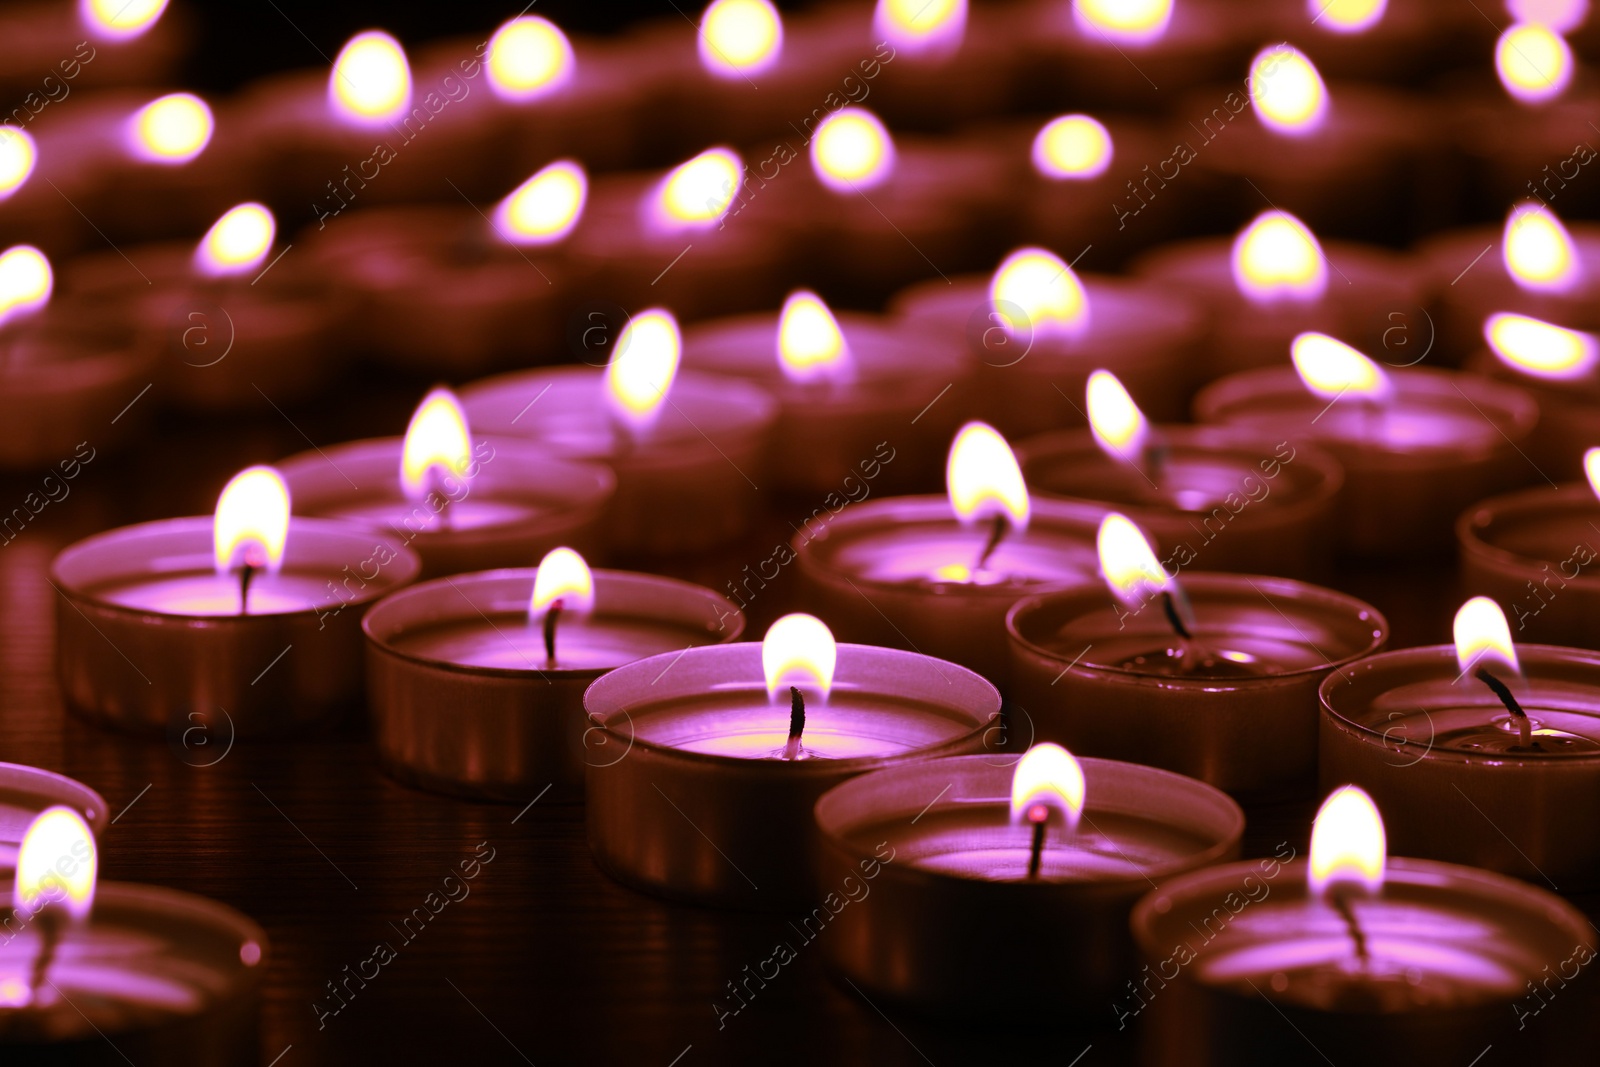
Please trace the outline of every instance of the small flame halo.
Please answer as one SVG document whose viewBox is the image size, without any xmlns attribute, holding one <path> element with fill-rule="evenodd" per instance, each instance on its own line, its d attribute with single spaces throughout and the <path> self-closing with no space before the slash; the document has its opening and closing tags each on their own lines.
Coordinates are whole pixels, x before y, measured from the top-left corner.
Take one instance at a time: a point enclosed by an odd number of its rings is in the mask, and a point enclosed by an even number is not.
<svg viewBox="0 0 1600 1067">
<path fill-rule="evenodd" d="M 589 195 L 587 174 L 581 164 L 572 159 L 561 159 L 546 165 L 527 179 L 501 201 L 494 212 L 494 226 L 499 236 L 510 244 L 522 246 L 540 246 L 558 243 L 568 236 L 581 218 Z"/>
<path fill-rule="evenodd" d="M 1336 884 L 1352 885 L 1373 894 L 1381 890 L 1387 858 L 1386 835 L 1382 819 L 1371 797 L 1358 786 L 1346 785 L 1337 789 L 1326 798 L 1314 820 L 1309 851 L 1308 889 L 1315 896 L 1321 896 Z"/>
<path fill-rule="evenodd" d="M 523 15 L 514 18 L 501 25 L 490 38 L 486 65 L 492 90 L 503 99 L 516 102 L 527 102 L 555 92 L 571 81 L 575 66 L 574 54 L 569 40 L 559 27 L 543 17 Z"/>
<path fill-rule="evenodd" d="M 1600 340 L 1595 335 L 1555 325 L 1527 315 L 1509 312 L 1496 312 L 1487 318 L 1484 325 L 1484 336 L 1491 350 L 1501 362 L 1521 373 L 1547 380 L 1572 380 L 1589 376 L 1600 362 Z"/>
<path fill-rule="evenodd" d="M 66 806 L 56 805 L 46 809 L 34 818 L 23 835 L 17 857 L 12 907 L 23 917 L 29 917 L 48 907 L 62 907 L 73 920 L 83 920 L 91 913 L 97 884 L 98 853 L 92 832 L 79 813 Z"/>
<path fill-rule="evenodd" d="M 819 619 L 806 613 L 790 613 L 774 622 L 763 637 L 761 654 L 765 683 L 770 698 L 775 698 L 786 680 L 797 674 L 804 675 L 825 701 L 831 690 L 836 672 L 838 652 L 837 644 L 829 628 Z"/>
<path fill-rule="evenodd" d="M 1041 805 L 1053 810 L 1063 818 L 1069 831 L 1075 829 L 1080 820 L 1086 799 L 1086 783 L 1081 764 L 1067 749 L 1055 743 L 1045 742 L 1033 746 L 1019 759 L 1013 771 L 1010 801 L 1011 820 L 1020 823 L 1032 808 Z"/>
<path fill-rule="evenodd" d="M 955 435 L 947 460 L 946 473 L 947 493 L 953 510 L 962 524 L 971 525 L 995 516 L 1003 516 L 1016 530 L 1026 529 L 1031 511 L 1030 499 L 1020 467 L 1014 453 L 1002 435 L 986 422 L 972 421 L 962 426 Z"/>
<path fill-rule="evenodd" d="M 218 574 L 226 574 L 244 565 L 274 573 L 281 568 L 290 526 L 290 498 L 286 483 L 277 470 L 269 466 L 256 465 L 239 472 L 227 484 L 219 496 L 213 523 L 214 562 Z"/>
<path fill-rule="evenodd" d="M 562 613 L 587 613 L 595 608 L 595 594 L 593 574 L 583 557 L 575 550 L 563 546 L 550 550 L 541 560 L 536 571 L 529 607 L 529 620 L 537 620 L 543 617 L 555 602 L 560 601 Z"/>
</svg>

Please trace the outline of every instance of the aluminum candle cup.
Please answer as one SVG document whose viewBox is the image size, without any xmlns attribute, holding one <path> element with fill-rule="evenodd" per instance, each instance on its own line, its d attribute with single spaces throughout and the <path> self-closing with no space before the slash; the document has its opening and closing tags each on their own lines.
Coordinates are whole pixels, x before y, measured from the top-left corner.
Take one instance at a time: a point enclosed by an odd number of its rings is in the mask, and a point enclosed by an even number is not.
<svg viewBox="0 0 1600 1067">
<path fill-rule="evenodd" d="M 95 790 L 71 778 L 36 767 L 11 763 L 0 763 L 0 882 L 10 882 L 15 866 L 18 848 L 26 831 L 38 815 L 51 806 L 62 805 L 78 813 L 96 836 L 106 828 L 109 813 L 104 800 Z"/>
<path fill-rule="evenodd" d="M 1435 551 L 1449 545 L 1455 517 L 1476 500 L 1528 480 L 1534 473 L 1518 450 L 1538 420 L 1538 406 L 1524 391 L 1475 375 L 1418 368 L 1388 371 L 1395 394 L 1386 406 L 1354 399 L 1330 403 L 1310 393 L 1292 366 L 1241 372 L 1207 386 L 1195 399 L 1195 416 L 1202 422 L 1228 424 L 1293 443 L 1315 443 L 1336 457 L 1346 472 L 1345 488 L 1338 508 L 1343 549 L 1356 555 L 1395 557 Z"/>
<path fill-rule="evenodd" d="M 467 479 L 449 479 L 444 490 L 413 501 L 402 492 L 400 473 L 403 437 L 353 442 L 302 453 L 275 465 L 285 480 L 297 514 L 348 521 L 382 532 L 411 547 L 421 558 L 425 577 L 523 564 L 562 544 L 574 547 L 587 557 L 598 556 L 605 538 L 601 519 L 615 489 L 615 478 L 607 466 L 557 459 L 548 449 L 513 439 L 477 439 Z"/>
<path fill-rule="evenodd" d="M 259 1061 L 260 984 L 267 965 L 267 938 L 258 925 L 234 909 L 196 895 L 152 886 L 110 882 L 96 886 L 93 912 L 85 924 L 65 926 L 40 1003 L 0 1006 L 0 1053 L 30 1064 L 121 1062 L 112 1052 L 138 1063 L 181 1063 L 204 1067 L 230 1067 Z M 41 945 L 37 922 L 26 922 L 0 946 L 0 988 L 26 992 Z"/>
<path fill-rule="evenodd" d="M 776 406 L 763 390 L 737 380 L 687 372 L 677 374 L 655 424 L 637 440 L 609 412 L 603 392 L 603 370 L 587 368 L 564 368 L 500 375 L 461 389 L 460 398 L 470 425 L 481 434 L 530 439 L 569 459 L 607 462 L 617 474 L 617 488 L 607 519 L 613 549 L 659 555 L 705 549 L 735 538 L 747 528 L 759 499 L 755 487 L 764 476 L 761 464 Z"/>
<path fill-rule="evenodd" d="M 1548 478 L 1560 480 L 1584 478 L 1582 460 L 1585 450 L 1600 443 L 1600 380 L 1591 372 L 1578 377 L 1542 377 L 1513 367 L 1489 350 L 1481 350 L 1466 360 L 1467 369 L 1506 383 L 1531 395 L 1539 406 L 1539 420 L 1525 446 L 1528 459 Z M 1592 307 L 1600 307 L 1600 289 L 1594 293 Z M 1596 257 L 1596 270 L 1600 272 L 1600 256 Z"/>
<path fill-rule="evenodd" d="M 1127 914 L 1154 881 L 1238 856 L 1245 816 L 1231 799 L 1202 783 L 1148 767 L 1088 758 L 1079 761 L 1086 781 L 1086 806 L 1077 829 L 1047 838 L 1037 881 L 1027 879 L 1031 828 L 1010 820 L 1013 761 L 988 754 L 909 763 L 853 779 L 828 791 L 816 805 L 820 890 L 852 898 L 829 922 L 840 928 L 823 939 L 831 966 L 870 997 L 929 1012 L 1018 1011 L 1098 1015 L 1136 965 Z M 982 939 L 951 934 L 999 919 L 1005 936 Z M 800 921 L 809 936 L 814 922 Z"/>
<path fill-rule="evenodd" d="M 1385 813 L 1389 838 L 1395 850 L 1495 870 L 1532 881 L 1550 880 L 1567 892 L 1600 886 L 1600 812 L 1592 802 L 1600 786 L 1600 653 L 1541 645 L 1516 646 L 1525 682 L 1512 687 L 1535 728 L 1539 750 L 1520 748 L 1517 728 L 1490 689 L 1462 676 L 1453 648 L 1442 646 L 1408 649 L 1369 658 L 1323 680 L 1320 764 L 1322 783 L 1354 783 L 1367 790 Z"/>
<path fill-rule="evenodd" d="M 551 785 L 553 800 L 582 800 L 586 766 L 619 758 L 591 729 L 582 707 L 583 692 L 596 678 L 625 663 L 698 645 L 732 642 L 741 636 L 745 620 L 734 605 L 709 589 L 670 579 L 618 571 L 594 570 L 595 612 L 561 619 L 556 631 L 556 662 L 547 660 L 541 626 L 529 619 L 535 567 L 472 574 L 420 584 L 385 599 L 366 615 L 368 704 L 379 757 L 393 777 L 424 788 L 474 798 L 522 802 Z"/>
<path fill-rule="evenodd" d="M 947 498 L 914 495 L 855 504 L 813 526 L 809 520 L 791 542 L 799 568 L 802 602 L 845 639 L 893 647 L 907 647 L 966 666 L 1002 686 L 1007 668 L 1004 617 L 1013 603 L 1030 594 L 1100 583 L 1094 539 L 1103 510 L 1064 502 L 1036 499 L 1026 532 L 1010 534 L 1000 542 L 975 581 L 970 569 L 983 552 L 992 527 L 986 521 L 967 526 L 957 520 Z"/>
<path fill-rule="evenodd" d="M 1514 1024 L 1545 1003 L 1531 992 L 1566 963 L 1575 967 L 1593 958 L 1595 934 L 1581 913 L 1551 893 L 1489 872 L 1414 859 L 1389 859 L 1380 896 L 1353 898 L 1349 906 L 1364 928 L 1371 961 L 1368 974 L 1358 971 L 1345 921 L 1331 904 L 1308 898 L 1305 865 L 1268 859 L 1209 868 L 1171 880 L 1145 897 L 1132 912 L 1132 931 L 1147 964 L 1136 987 L 1115 1006 L 1119 1017 L 1140 1015 L 1150 1062 L 1210 1065 L 1310 1061 L 1311 1056 L 1284 1051 L 1309 1046 L 1330 1062 L 1369 1065 L 1470 1062 L 1491 1044 L 1513 1045 L 1534 1061 L 1563 1062 L 1576 1052 L 1571 1025 L 1546 1017 L 1520 1031 Z M 1541 1056 L 1566 1047 L 1569 1055 Z"/>
<path fill-rule="evenodd" d="M 1172 568 L 1271 574 L 1296 578 L 1320 577 L 1331 568 L 1336 499 L 1345 479 L 1337 461 L 1317 448 L 1225 427 L 1166 426 L 1155 430 L 1164 457 L 1156 477 L 1106 453 L 1087 429 L 1043 434 L 1018 443 L 1017 456 L 1032 494 L 1115 508 L 1153 536 L 1162 559 L 1169 560 Z"/>
<path fill-rule="evenodd" d="M 1553 489 L 1543 487 L 1483 500 L 1461 516 L 1457 524 L 1462 590 L 1466 595 L 1485 595 L 1504 606 L 1514 625 L 1514 633 L 1519 640 L 1600 650 L 1600 577 L 1594 565 L 1600 557 L 1600 502 L 1587 484 Z"/>
<path fill-rule="evenodd" d="M 921 655 L 876 647 L 840 643 L 832 690 L 825 702 L 807 700 L 803 740 L 806 759 L 781 759 L 790 725 L 790 701 L 768 699 L 759 643 L 740 643 L 652 657 L 619 668 L 595 681 L 584 696 L 584 706 L 611 762 L 592 761 L 587 769 L 588 837 L 595 861 L 617 880 L 652 893 L 711 905 L 766 910 L 789 910 L 814 904 L 818 891 L 811 847 L 814 804 L 826 790 L 858 774 L 932 757 L 981 751 L 986 733 L 998 724 L 1000 697 L 993 686 L 968 670 Z"/>
<path fill-rule="evenodd" d="M 395 539 L 340 522 L 293 518 L 280 573 L 259 575 L 250 587 L 250 615 L 239 615 L 239 578 L 215 573 L 211 516 L 155 521 L 95 535 L 66 548 L 53 561 L 50 579 L 62 594 L 57 603 L 57 671 L 64 699 L 73 710 L 103 724 L 147 733 L 210 724 L 220 736 L 248 737 L 301 732 L 359 703 L 362 691 L 360 613 L 367 604 L 415 579 L 421 567 L 417 556 Z"/>
<path fill-rule="evenodd" d="M 1448 162 L 1456 175 L 1472 175 L 1471 192 L 1477 194 L 1461 209 L 1461 213 L 1487 214 L 1503 211 L 1509 202 L 1531 195 L 1547 202 L 1558 199 L 1562 213 L 1591 217 L 1600 201 L 1600 193 L 1583 170 L 1595 159 L 1595 144 L 1590 127 L 1600 97 L 1590 85 L 1575 84 L 1561 97 L 1532 108 L 1509 98 L 1502 87 L 1480 84 L 1481 91 L 1440 94 L 1442 115 L 1448 116 L 1452 155 Z M 1502 137 L 1484 138 L 1486 128 L 1505 131 Z"/>
<path fill-rule="evenodd" d="M 1386 644 L 1389 624 L 1374 607 L 1340 593 L 1288 580 L 1258 576 L 1197 573 L 1178 578 L 1196 616 L 1188 666 L 1160 604 L 1152 600 L 1131 612 L 1104 587 L 1031 597 L 1016 604 L 1005 619 L 1011 660 L 1009 699 L 1031 720 L 1033 738 L 1061 743 L 1073 752 L 1159 767 L 1195 778 L 1239 796 L 1273 798 L 1310 793 L 1317 781 L 1318 684 Z"/>
</svg>

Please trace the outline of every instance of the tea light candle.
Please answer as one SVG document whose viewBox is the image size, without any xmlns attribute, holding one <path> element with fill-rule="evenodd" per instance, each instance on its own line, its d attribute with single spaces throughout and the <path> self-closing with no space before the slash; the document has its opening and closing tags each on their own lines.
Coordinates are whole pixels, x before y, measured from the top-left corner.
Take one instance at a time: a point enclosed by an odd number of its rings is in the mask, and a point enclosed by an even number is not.
<svg viewBox="0 0 1600 1067">
<path fill-rule="evenodd" d="M 779 405 L 765 465 L 781 489 L 816 495 L 838 490 L 847 477 L 860 477 L 862 464 L 892 437 L 895 462 L 878 485 L 883 489 L 924 488 L 937 479 L 945 444 L 960 418 L 955 404 L 934 404 L 943 392 L 964 382 L 967 372 L 963 349 L 915 340 L 881 317 L 858 313 L 835 315 L 815 293 L 798 289 L 785 300 L 782 311 L 717 320 L 688 329 L 684 339 L 685 367 L 750 380 L 772 395 Z"/>
<path fill-rule="evenodd" d="M 1117 508 L 1151 534 L 1167 568 L 1257 573 L 1304 579 L 1331 569 L 1335 504 L 1345 476 L 1337 461 L 1319 449 L 1229 427 L 1152 426 L 1114 374 L 1100 369 L 1090 375 L 1085 398 L 1091 428 L 1048 433 L 1022 441 L 1016 450 L 1025 480 L 1035 494 Z"/>
<path fill-rule="evenodd" d="M 356 522 L 394 537 L 416 550 L 427 576 L 508 566 L 567 543 L 592 553 L 603 543 L 602 518 L 615 488 L 615 476 L 604 465 L 560 460 L 545 449 L 519 440 L 472 438 L 457 399 L 448 389 L 432 390 L 415 411 L 405 437 L 360 441 L 302 453 L 278 464 L 298 514 Z"/>
<path fill-rule="evenodd" d="M 1096 582 L 1093 537 L 1101 509 L 1058 501 L 1030 499 L 1019 468 L 1003 438 L 985 423 L 969 423 L 956 434 L 947 466 L 948 497 L 907 496 L 857 504 L 800 529 L 791 542 L 799 570 L 803 602 L 833 620 L 843 633 L 864 643 L 909 648 L 961 664 L 1002 685 L 1007 667 L 1003 621 L 1007 608 L 1026 595 Z"/>
<path fill-rule="evenodd" d="M 1148 895 L 1132 912 L 1132 931 L 1150 971 L 1162 977 L 1151 998 L 1125 999 L 1128 1014 L 1140 1014 L 1151 1057 L 1205 1065 L 1272 1061 L 1304 1043 L 1331 1062 L 1394 1065 L 1435 1060 L 1468 1062 L 1490 1045 L 1522 1040 L 1533 1057 L 1576 1036 L 1553 1018 L 1517 1032 L 1521 1003 L 1564 960 L 1593 958 L 1595 939 L 1586 918 L 1564 900 L 1531 885 L 1470 868 L 1415 859 L 1387 859 L 1383 824 L 1371 800 L 1359 788 L 1346 786 L 1330 796 L 1315 819 L 1308 862 L 1267 860 L 1219 866 L 1173 878 Z"/>
<path fill-rule="evenodd" d="M 1511 384 L 1533 395 L 1539 406 L 1540 419 L 1528 441 L 1526 452 L 1530 463 L 1547 479 L 1582 478 L 1581 456 L 1596 441 L 1595 424 L 1600 412 L 1600 336 L 1515 312 L 1494 312 L 1482 322 L 1482 336 L 1488 345 L 1467 360 L 1468 369 Z"/>
<path fill-rule="evenodd" d="M 17 854 L 28 828 L 40 814 L 51 807 L 60 806 L 73 811 L 96 833 L 104 833 L 110 813 L 101 795 L 88 786 L 69 777 L 36 767 L 12 763 L 0 763 L 0 871 L 15 871 Z"/>
<path fill-rule="evenodd" d="M 750 523 L 764 474 L 761 463 L 776 405 L 760 388 L 736 380 L 676 370 L 681 340 L 672 313 L 658 308 L 638 313 L 619 336 L 607 369 L 563 368 L 507 374 L 477 382 L 462 390 L 463 407 L 474 428 L 487 435 L 528 438 L 567 458 L 608 462 L 617 474 L 617 492 L 608 514 L 613 549 L 662 555 L 708 548 L 739 536 Z"/>
<path fill-rule="evenodd" d="M 1433 551 L 1449 543 L 1455 517 L 1476 499 L 1529 480 L 1533 472 L 1518 451 L 1538 420 L 1538 405 L 1522 390 L 1472 374 L 1416 368 L 1385 371 L 1355 349 L 1321 333 L 1304 333 L 1292 343 L 1293 368 L 1269 368 L 1237 374 L 1211 384 L 1196 397 L 1195 410 L 1200 421 L 1234 425 L 1295 442 L 1310 439 L 1334 455 L 1345 468 L 1346 486 L 1339 512 L 1344 550 L 1358 555 L 1395 557 Z"/>
<path fill-rule="evenodd" d="M 52 562 L 50 579 L 61 594 L 56 613 L 57 670 L 65 702 L 75 711 L 104 724 L 148 733 L 201 717 L 214 723 L 221 737 L 295 733 L 333 716 L 359 699 L 361 690 L 359 614 L 364 605 L 416 578 L 421 566 L 416 555 L 395 539 L 343 522 L 289 518 L 289 498 L 280 476 L 270 468 L 254 467 L 238 474 L 222 492 L 214 518 L 178 518 L 131 526 L 92 536 L 64 549 Z"/>
<path fill-rule="evenodd" d="M 1585 798 L 1592 796 L 1600 778 L 1600 655 L 1590 651 L 1539 645 L 1513 647 L 1504 615 L 1494 602 L 1480 597 L 1469 601 L 1455 617 L 1456 645 L 1414 648 L 1373 657 L 1322 683 L 1321 780 L 1353 781 L 1369 791 L 1390 813 L 1396 846 L 1432 858 L 1484 867 L 1532 880 L 1550 880 L 1571 892 L 1600 885 L 1600 818 Z"/>
<path fill-rule="evenodd" d="M 652 893 L 699 903 L 759 910 L 791 910 L 814 902 L 818 887 L 810 847 L 813 805 L 826 790 L 859 773 L 938 756 L 977 752 L 1000 714 L 1000 697 L 993 687 L 969 670 L 922 655 L 872 646 L 835 644 L 826 626 L 812 616 L 790 615 L 776 622 L 762 642 L 696 648 L 636 661 L 600 677 L 585 693 L 584 704 L 598 737 L 628 756 L 587 767 L 588 831 L 591 853 L 603 870 L 627 884 Z"/>
<path fill-rule="evenodd" d="M 1126 922 L 1132 906 L 1154 882 L 1237 856 L 1244 815 L 1229 797 L 1197 781 L 1147 767 L 1071 755 L 1047 743 L 1012 761 L 979 754 L 927 760 L 876 771 L 836 786 L 816 803 L 821 887 L 854 899 L 829 922 L 839 930 L 823 940 L 832 967 L 873 998 L 928 1011 L 982 1010 L 1098 1014 L 1136 964 Z M 1026 934 L 1024 938 L 979 939 L 945 936 L 999 914 Z M 851 887 L 867 881 L 871 891 L 857 898 Z"/>
<path fill-rule="evenodd" d="M 385 769 L 404 782 L 455 795 L 522 802 L 549 785 L 556 800 L 582 800 L 586 766 L 625 758 L 627 749 L 601 745 L 581 710 L 583 690 L 607 671 L 635 660 L 739 639 L 745 620 L 734 605 L 713 591 L 671 579 L 619 571 L 590 571 L 580 555 L 564 547 L 549 552 L 537 567 L 491 571 L 426 582 L 387 598 L 365 616 L 369 705 L 375 741 Z"/>
<path fill-rule="evenodd" d="M 1114 512 L 1102 522 L 1098 539 L 1102 572 L 1112 591 L 1084 589 L 1030 597 L 1014 605 L 1005 620 L 1011 658 L 1011 699 L 1027 712 L 1038 738 L 1064 743 L 1075 751 L 1159 767 L 1194 777 L 1236 795 L 1263 798 L 1309 793 L 1317 776 L 1318 684 L 1350 663 L 1384 647 L 1388 623 L 1372 606 L 1334 591 L 1288 580 L 1258 576 L 1197 573 L 1178 579 L 1159 562 L 1139 528 Z"/>
<path fill-rule="evenodd" d="M 1084 423 L 1086 417 L 1074 397 L 1082 395 L 1090 371 L 1107 366 L 1143 398 L 1151 415 L 1166 422 L 1182 418 L 1194 383 L 1191 367 L 1205 324 L 1197 308 L 1182 296 L 1137 282 L 1095 277 L 1081 280 L 1068 264 L 1046 249 L 1028 246 L 1010 253 L 991 279 L 964 277 L 920 283 L 901 292 L 889 306 L 910 331 L 934 334 L 948 343 L 964 337 L 976 367 L 968 407 L 1013 438 Z"/>
</svg>

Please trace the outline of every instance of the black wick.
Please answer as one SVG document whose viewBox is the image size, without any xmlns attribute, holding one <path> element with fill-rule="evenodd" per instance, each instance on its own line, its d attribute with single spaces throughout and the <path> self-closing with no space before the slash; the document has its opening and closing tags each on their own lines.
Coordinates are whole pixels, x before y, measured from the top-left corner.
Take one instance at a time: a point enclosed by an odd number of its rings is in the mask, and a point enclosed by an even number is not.
<svg viewBox="0 0 1600 1067">
<path fill-rule="evenodd" d="M 1474 672 L 1474 676 L 1491 690 L 1507 709 L 1518 726 L 1520 747 L 1537 748 L 1531 739 L 1531 722 L 1525 711 L 1505 683 L 1490 673 L 1484 668 L 1480 667 Z"/>
<path fill-rule="evenodd" d="M 1329 902 L 1338 912 L 1344 921 L 1352 941 L 1358 961 L 1365 967 L 1369 960 L 1369 955 L 1366 937 L 1355 916 L 1346 893 L 1337 885 L 1329 889 L 1328 896 Z"/>
<path fill-rule="evenodd" d="M 799 757 L 802 736 L 805 726 L 805 705 L 802 693 L 796 686 L 790 686 L 791 704 L 790 725 L 786 744 L 784 749 L 783 758 L 793 760 Z"/>
<path fill-rule="evenodd" d="M 64 923 L 54 906 L 47 905 L 33 917 L 39 928 L 41 944 L 39 954 L 35 960 L 31 978 L 31 992 L 36 1001 L 40 989 L 46 980 L 47 972 L 54 959 L 63 931 Z"/>
<path fill-rule="evenodd" d="M 558 621 L 564 606 L 564 601 L 558 598 L 550 604 L 544 616 L 542 632 L 547 661 L 550 665 L 554 665 L 556 660 L 555 640 Z"/>
<path fill-rule="evenodd" d="M 982 569 L 1009 531 L 1009 524 L 1005 513 L 999 513 L 994 516 L 994 522 L 989 536 L 972 569 L 976 572 Z"/>
<path fill-rule="evenodd" d="M 1177 635 L 1186 641 L 1193 640 L 1193 635 L 1183 619 L 1171 590 L 1163 590 L 1162 595 L 1163 610 L 1170 625 Z"/>
<path fill-rule="evenodd" d="M 1027 810 L 1026 817 L 1032 827 L 1032 837 L 1027 877 L 1030 881 L 1038 879 L 1041 867 L 1049 812 L 1049 808 L 1043 804 L 1034 804 Z"/>
<path fill-rule="evenodd" d="M 243 562 L 239 570 L 240 582 L 240 615 L 248 615 L 248 601 L 249 589 L 258 569 L 248 562 Z"/>
</svg>

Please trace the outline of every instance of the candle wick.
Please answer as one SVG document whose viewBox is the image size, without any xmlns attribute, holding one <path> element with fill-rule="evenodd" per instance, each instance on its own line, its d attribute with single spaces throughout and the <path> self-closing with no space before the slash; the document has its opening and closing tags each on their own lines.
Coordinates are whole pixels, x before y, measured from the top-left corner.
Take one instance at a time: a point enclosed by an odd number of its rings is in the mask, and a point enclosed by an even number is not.
<svg viewBox="0 0 1600 1067">
<path fill-rule="evenodd" d="M 33 1001 L 37 1001 L 40 990 L 47 980 L 47 973 L 54 959 L 63 931 L 64 923 L 54 907 L 46 906 L 32 918 L 39 928 L 41 941 L 39 953 L 35 960 L 31 977 L 31 989 Z"/>
<path fill-rule="evenodd" d="M 240 578 L 240 616 L 248 615 L 248 598 L 250 587 L 258 569 L 248 562 L 241 563 L 239 574 Z"/>
<path fill-rule="evenodd" d="M 803 695 L 797 686 L 790 686 L 791 701 L 790 724 L 787 739 L 783 754 L 783 759 L 794 760 L 799 758 L 801 750 L 801 740 L 805 725 L 805 705 Z"/>
<path fill-rule="evenodd" d="M 1474 676 L 1491 690 L 1506 708 L 1517 725 L 1519 733 L 1519 747 L 1528 748 L 1538 748 L 1531 740 L 1531 721 L 1507 685 L 1484 668 L 1480 667 L 1474 672 Z"/>
<path fill-rule="evenodd" d="M 1146 477 L 1158 488 L 1165 480 L 1165 465 L 1168 453 L 1168 448 L 1164 440 L 1152 434 L 1147 440 L 1143 448 L 1141 457 Z"/>
<path fill-rule="evenodd" d="M 1364 970 L 1370 960 L 1366 937 L 1356 917 L 1346 894 L 1337 885 L 1329 889 L 1328 900 L 1344 921 L 1352 941 L 1357 959 Z"/>
<path fill-rule="evenodd" d="M 1009 523 L 1004 513 L 995 514 L 990 534 L 972 569 L 975 572 L 982 570 L 992 555 L 1009 531 Z"/>
<path fill-rule="evenodd" d="M 1032 826 L 1032 836 L 1027 877 L 1030 881 L 1037 880 L 1040 874 L 1049 812 L 1049 808 L 1042 804 L 1035 804 L 1028 809 L 1026 817 Z"/>
<path fill-rule="evenodd" d="M 1178 603 L 1171 590 L 1163 590 L 1162 595 L 1163 610 L 1170 625 L 1176 634 L 1185 641 L 1193 641 L 1193 636 L 1180 611 Z"/>
<path fill-rule="evenodd" d="M 563 599 L 556 599 L 547 608 L 543 621 L 543 641 L 548 664 L 553 667 L 556 661 L 556 630 L 564 604 Z"/>
</svg>

